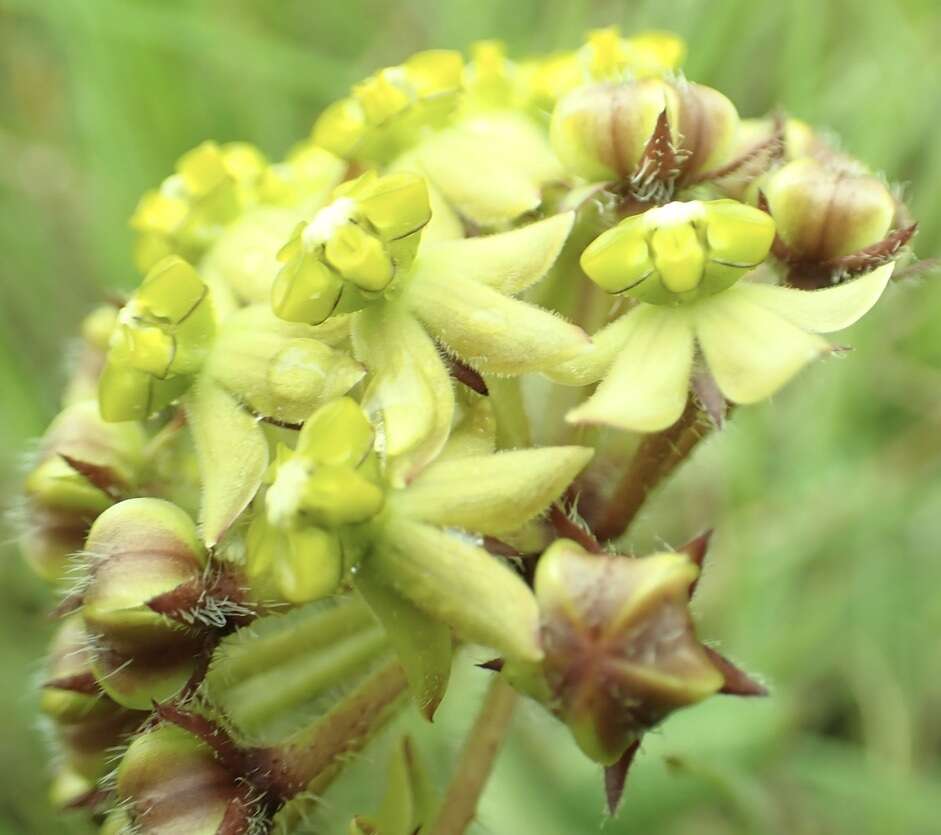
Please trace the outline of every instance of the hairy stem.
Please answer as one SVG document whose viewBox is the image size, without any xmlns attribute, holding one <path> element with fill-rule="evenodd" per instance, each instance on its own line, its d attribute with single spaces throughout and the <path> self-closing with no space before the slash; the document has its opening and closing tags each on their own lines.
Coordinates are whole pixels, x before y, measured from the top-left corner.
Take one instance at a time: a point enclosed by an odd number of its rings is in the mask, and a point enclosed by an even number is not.
<svg viewBox="0 0 941 835">
<path fill-rule="evenodd" d="M 452 778 L 433 824 L 428 828 L 428 835 L 462 835 L 475 817 L 478 803 L 506 734 L 518 696 L 516 691 L 497 676 L 492 682 L 481 710 L 467 738 L 455 772 Z"/>
<path fill-rule="evenodd" d="M 684 461 L 713 428 L 713 424 L 695 399 L 691 397 L 678 421 L 666 429 L 645 437 L 606 503 L 592 521 L 592 529 L 601 541 L 617 539 L 626 531 L 650 493 Z"/>
</svg>

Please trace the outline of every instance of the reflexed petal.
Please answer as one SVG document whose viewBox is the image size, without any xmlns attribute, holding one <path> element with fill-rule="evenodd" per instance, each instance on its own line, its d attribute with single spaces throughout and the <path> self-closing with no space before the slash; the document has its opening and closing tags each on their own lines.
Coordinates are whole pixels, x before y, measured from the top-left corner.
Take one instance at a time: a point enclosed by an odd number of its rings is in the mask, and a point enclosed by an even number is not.
<svg viewBox="0 0 941 835">
<path fill-rule="evenodd" d="M 777 313 L 755 302 L 753 294 L 741 287 L 733 287 L 723 293 L 702 301 L 692 311 L 696 334 L 707 363 L 722 393 L 731 401 L 744 404 L 755 403 L 772 395 L 806 365 L 829 350 L 829 344 L 818 336 L 808 333 Z"/>
<path fill-rule="evenodd" d="M 641 305 L 630 315 L 633 325 L 614 364 L 591 398 L 566 416 L 569 423 L 599 423 L 627 430 L 646 432 L 658 431 L 672 425 L 680 416 L 686 404 L 693 357 L 693 335 L 685 310 Z"/>
<path fill-rule="evenodd" d="M 572 227 L 574 213 L 568 212 L 500 234 L 444 242 L 423 247 L 413 267 L 409 290 L 418 290 L 425 281 L 448 281 L 453 275 L 486 284 L 505 294 L 514 295 L 529 287 L 543 277 L 555 261 Z"/>
<path fill-rule="evenodd" d="M 376 446 L 389 460 L 388 471 L 393 482 L 402 483 L 408 480 L 437 455 L 447 440 L 455 407 L 454 395 L 450 377 L 437 349 L 418 322 L 407 312 L 381 307 L 362 311 L 354 320 L 353 335 L 355 353 L 371 370 L 373 375 L 362 400 L 363 408 L 381 424 Z"/>
<path fill-rule="evenodd" d="M 507 223 L 538 207 L 542 201 L 542 184 L 564 176 L 561 167 L 542 134 L 527 120 L 516 117 L 473 119 L 461 125 L 437 133 L 415 150 L 415 157 L 423 171 L 459 213 L 477 225 L 490 226 Z"/>
<path fill-rule="evenodd" d="M 578 327 L 545 310 L 506 296 L 485 285 L 444 272 L 434 280 L 423 281 L 420 286 L 410 288 L 408 299 L 413 311 L 437 338 L 477 370 L 491 373 L 512 375 L 551 368 L 573 357 L 590 345 L 587 335 Z"/>
<path fill-rule="evenodd" d="M 606 326 L 592 336 L 590 348 L 580 353 L 576 358 L 565 362 L 544 373 L 551 380 L 562 385 L 579 386 L 595 382 L 601 379 L 610 368 L 630 336 L 635 327 L 637 316 L 642 307 L 636 307 Z"/>
<path fill-rule="evenodd" d="M 356 587 L 384 628 L 396 652 L 408 679 L 412 695 L 422 715 L 430 721 L 446 691 L 450 676 L 452 653 L 452 641 L 450 627 L 432 619 L 376 577 L 367 562 L 357 568 L 354 581 Z"/>
<path fill-rule="evenodd" d="M 186 413 L 192 429 L 203 487 L 201 514 L 202 536 L 208 547 L 215 545 L 253 498 L 268 466 L 268 443 L 263 431 L 255 418 L 243 409 L 233 397 L 212 381 L 200 381 L 186 400 Z"/>
<path fill-rule="evenodd" d="M 786 287 L 743 282 L 736 290 L 745 298 L 784 317 L 800 328 L 818 333 L 828 333 L 849 327 L 867 313 L 878 301 L 890 280 L 894 267 L 894 262 L 882 266 L 871 272 L 838 285 L 823 289 L 807 291 Z"/>
<path fill-rule="evenodd" d="M 433 619 L 451 626 L 465 640 L 485 645 L 511 658 L 537 661 L 543 656 L 537 640 L 538 610 L 532 591 L 517 574 L 495 557 L 458 535 L 392 516 L 384 529 L 384 537 L 366 558 L 377 576 Z"/>
<path fill-rule="evenodd" d="M 572 446 L 499 452 L 492 455 L 441 462 L 431 465 L 403 492 L 395 497 L 395 506 L 404 516 L 447 527 L 455 527 L 479 533 L 497 535 L 517 529 L 559 497 L 592 457 L 592 449 Z"/>
</svg>

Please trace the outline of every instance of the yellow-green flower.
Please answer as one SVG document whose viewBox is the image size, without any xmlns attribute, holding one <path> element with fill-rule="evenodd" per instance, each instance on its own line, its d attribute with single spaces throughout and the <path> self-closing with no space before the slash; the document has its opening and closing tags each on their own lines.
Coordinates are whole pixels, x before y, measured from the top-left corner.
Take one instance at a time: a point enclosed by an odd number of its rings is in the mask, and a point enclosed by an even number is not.
<svg viewBox="0 0 941 835">
<path fill-rule="evenodd" d="M 167 255 L 179 255 L 188 260 L 198 259 L 224 226 L 238 216 L 244 208 L 256 200 L 255 190 L 267 167 L 267 161 L 257 149 L 246 143 L 231 143 L 220 146 L 216 142 L 207 141 L 183 155 L 176 164 L 176 173 L 164 181 L 158 189 L 148 192 L 143 196 L 130 220 L 130 226 L 139 234 L 135 246 L 135 259 L 140 270 L 147 271 Z"/>
<path fill-rule="evenodd" d="M 355 159 L 373 162 L 387 162 L 411 144 L 424 129 L 444 124 L 457 102 L 464 62 L 460 53 L 447 50 L 430 50 L 417 53 L 399 65 L 384 68 L 353 87 L 351 96 L 334 103 L 325 110 L 313 127 L 312 138 L 316 144 L 346 159 Z"/>
<path fill-rule="evenodd" d="M 723 395 L 733 403 L 750 404 L 770 397 L 808 363 L 832 349 L 818 334 L 847 328 L 868 311 L 880 297 L 892 272 L 891 263 L 842 286 L 810 292 L 739 279 L 766 256 L 773 237 L 773 223 L 762 213 L 728 200 L 709 203 L 671 204 L 631 218 L 599 237 L 582 255 L 582 265 L 588 275 L 609 292 L 622 292 L 641 301 L 595 335 L 591 352 L 554 370 L 549 376 L 562 383 L 578 385 L 601 380 L 593 396 L 566 416 L 569 422 L 603 424 L 627 430 L 650 432 L 668 427 L 678 419 L 687 401 L 690 379 L 696 364 L 702 364 L 711 373 Z"/>
<path fill-rule="evenodd" d="M 278 256 L 285 264 L 272 286 L 272 307 L 277 315 L 289 321 L 319 324 L 332 314 L 346 288 L 350 288 L 348 307 L 354 309 L 387 289 L 395 277 L 410 268 L 418 247 L 419 233 L 432 216 L 424 179 L 411 174 L 399 174 L 380 177 L 371 171 L 335 189 L 331 203 L 318 211 L 310 222 L 300 224 Z"/>
<path fill-rule="evenodd" d="M 109 421 L 143 419 L 162 409 L 184 392 L 203 362 L 215 332 L 216 323 L 208 288 L 191 266 L 177 256 L 169 256 L 156 264 L 121 311 L 111 339 L 106 363 L 99 386 L 99 398 L 102 416 Z"/>
</svg>

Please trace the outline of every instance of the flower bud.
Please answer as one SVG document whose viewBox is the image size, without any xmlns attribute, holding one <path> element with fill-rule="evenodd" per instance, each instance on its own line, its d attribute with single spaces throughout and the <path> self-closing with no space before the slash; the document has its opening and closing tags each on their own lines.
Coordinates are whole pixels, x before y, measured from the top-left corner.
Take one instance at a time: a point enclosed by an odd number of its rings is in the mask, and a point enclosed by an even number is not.
<svg viewBox="0 0 941 835">
<path fill-rule="evenodd" d="M 139 233 L 135 248 L 135 259 L 140 270 L 147 271 L 168 255 L 179 255 L 188 260 L 196 261 L 216 237 L 221 229 L 237 217 L 245 207 L 256 201 L 256 189 L 268 165 L 262 154 L 252 146 L 244 143 L 232 143 L 221 146 L 212 141 L 203 143 L 182 156 L 176 166 L 176 173 L 165 180 L 158 190 L 148 192 L 140 201 L 130 221 L 131 227 Z"/>
<path fill-rule="evenodd" d="M 142 835 L 216 835 L 230 805 L 240 795 L 236 777 L 217 761 L 211 749 L 188 732 L 174 726 L 158 726 L 136 738 L 128 748 L 117 770 L 116 789 L 133 831 Z"/>
<path fill-rule="evenodd" d="M 108 424 L 101 420 L 95 400 L 86 400 L 67 407 L 54 419 L 40 443 L 36 463 L 24 482 L 26 501 L 23 508 L 20 546 L 27 560 L 41 576 L 54 582 L 63 576 L 69 556 L 81 550 L 87 530 L 98 514 L 110 506 L 116 496 L 130 491 L 138 480 L 143 462 L 144 433 L 137 424 Z"/>
<path fill-rule="evenodd" d="M 189 264 L 177 257 L 168 257 L 154 266 L 119 314 L 118 325 L 111 337 L 106 366 L 99 387 L 99 397 L 102 416 L 109 421 L 132 420 L 146 418 L 165 406 L 185 390 L 191 377 L 200 369 L 215 333 L 215 319 L 208 288 Z"/>
<path fill-rule="evenodd" d="M 112 752 L 142 720 L 142 715 L 122 708 L 101 692 L 96 683 L 91 668 L 90 643 L 80 616 L 76 615 L 64 620 L 53 639 L 41 692 L 40 709 L 52 722 L 54 739 L 61 752 L 60 769 L 53 788 L 54 802 L 64 805 L 93 789 L 96 781 L 108 771 Z"/>
<path fill-rule="evenodd" d="M 540 559 L 534 584 L 541 615 L 541 641 L 545 656 L 542 667 L 554 711 L 570 728 L 581 749 L 594 760 L 608 765 L 618 760 L 628 746 L 678 708 L 694 704 L 721 690 L 725 678 L 712 664 L 704 646 L 698 641 L 688 608 L 690 587 L 698 575 L 698 567 L 683 553 L 662 553 L 643 558 L 590 554 L 570 540 L 558 540 Z"/>
<path fill-rule="evenodd" d="M 141 710 L 174 694 L 187 680 L 194 666 L 194 648 L 199 637 L 174 620 L 149 608 L 148 601 L 185 583 L 199 580 L 207 560 L 194 523 L 184 511 L 163 500 L 143 498 L 124 500 L 101 515 L 93 525 L 85 545 L 89 556 L 87 585 L 84 592 L 82 614 L 86 629 L 96 637 L 93 667 L 101 687 L 120 704 Z"/>
<path fill-rule="evenodd" d="M 891 227 L 896 210 L 896 202 L 886 184 L 878 177 L 840 167 L 831 167 L 811 157 L 793 161 L 771 174 L 762 186 L 770 212 L 776 223 L 778 235 L 789 250 L 794 262 L 819 263 L 852 254 L 884 239 Z"/>
<path fill-rule="evenodd" d="M 628 179 L 636 172 L 646 149 L 655 132 L 661 113 L 666 111 L 669 125 L 676 126 L 679 103 L 677 93 L 671 85 L 660 79 L 653 78 L 625 83 L 607 83 L 578 88 L 561 100 L 553 112 L 550 130 L 550 139 L 554 150 L 569 171 L 590 181 Z"/>
<path fill-rule="evenodd" d="M 285 264 L 272 287 L 272 306 L 278 316 L 289 321 L 319 324 L 333 313 L 346 287 L 362 300 L 373 298 L 387 288 L 397 274 L 408 269 L 416 254 L 420 231 L 430 218 L 429 197 L 424 179 L 412 174 L 396 174 L 380 177 L 371 171 L 335 190 L 333 202 L 319 211 L 309 223 L 300 224 L 278 256 Z"/>
<path fill-rule="evenodd" d="M 254 413 L 288 423 L 300 423 L 321 403 L 344 394 L 363 377 L 365 370 L 347 354 L 333 349 L 314 338 L 315 331 L 304 325 L 290 324 L 275 317 L 267 305 L 256 305 L 237 311 L 225 319 L 206 365 L 207 373 Z"/>
<path fill-rule="evenodd" d="M 329 106 L 315 123 L 312 133 L 314 143 L 345 159 L 356 158 L 377 161 L 389 161 L 417 138 L 422 128 L 430 124 L 440 125 L 453 109 L 460 86 L 463 63 L 460 53 L 447 50 L 430 50 L 417 53 L 400 65 L 384 68 L 353 87 L 352 95 Z"/>
<path fill-rule="evenodd" d="M 652 304 L 678 304 L 723 291 L 766 258 L 774 237 L 774 222 L 766 213 L 730 199 L 704 202 L 671 203 L 628 218 L 601 235 L 586 248 L 581 258 L 581 264 L 587 275 L 609 293 L 623 293 Z"/>
<path fill-rule="evenodd" d="M 738 122 L 738 115 L 733 104 L 718 91 L 702 85 L 651 77 L 626 82 L 602 84 L 578 88 L 560 101 L 553 113 L 549 139 L 563 164 L 573 173 L 592 181 L 606 180 L 629 181 L 639 200 L 648 201 L 662 193 L 670 196 L 674 188 L 694 179 L 700 173 L 714 168 L 724 161 L 731 150 Z M 663 136 L 662 113 L 666 118 L 667 133 Z"/>
</svg>

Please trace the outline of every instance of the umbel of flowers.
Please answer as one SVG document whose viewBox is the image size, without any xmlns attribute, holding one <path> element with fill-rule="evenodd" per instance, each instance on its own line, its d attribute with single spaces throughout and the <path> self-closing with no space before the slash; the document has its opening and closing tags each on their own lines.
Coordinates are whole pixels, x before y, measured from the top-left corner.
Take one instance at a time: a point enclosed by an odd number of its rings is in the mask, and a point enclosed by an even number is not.
<svg viewBox="0 0 941 835">
<path fill-rule="evenodd" d="M 479 677 L 497 675 L 450 790 L 424 773 L 411 739 L 397 746 L 379 813 L 350 810 L 352 833 L 456 835 L 473 819 L 475 799 L 460 769 L 488 767 L 480 741 L 501 738 L 516 692 L 536 701 L 568 727 L 579 750 L 602 766 L 612 814 L 643 736 L 672 713 L 716 694 L 760 695 L 764 689 L 699 638 L 689 608 L 707 539 L 645 557 L 630 556 L 629 525 L 641 502 L 724 417 L 730 405 L 765 401 L 833 347 L 820 336 L 852 325 L 879 301 L 915 229 L 889 185 L 796 119 L 742 119 L 728 96 L 682 75 L 685 44 L 666 32 L 623 36 L 607 28 L 573 52 L 514 61 L 499 42 L 419 53 L 362 81 L 315 120 L 311 135 L 276 163 L 248 144 L 203 144 L 182 156 L 173 175 L 142 199 L 131 221 L 142 279 L 122 304 L 91 312 L 65 399 L 30 464 L 19 514 L 27 560 L 63 595 L 40 700 L 56 750 L 53 801 L 104 819 L 102 832 L 205 835 L 291 830 L 354 754 L 411 704 L 429 721 L 447 692 L 452 664 L 466 664 L 475 645 L 493 654 Z M 637 456 L 618 477 L 598 435 L 571 424 L 640 434 Z"/>
</svg>

